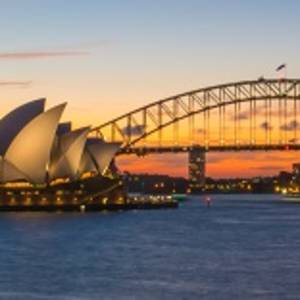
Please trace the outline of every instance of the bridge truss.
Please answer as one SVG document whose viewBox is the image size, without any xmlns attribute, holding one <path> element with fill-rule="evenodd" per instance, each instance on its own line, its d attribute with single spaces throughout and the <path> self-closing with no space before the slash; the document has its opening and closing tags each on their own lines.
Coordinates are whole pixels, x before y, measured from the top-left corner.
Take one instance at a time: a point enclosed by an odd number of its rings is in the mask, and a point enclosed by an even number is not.
<svg viewBox="0 0 300 300">
<path fill-rule="evenodd" d="M 122 151 L 130 153 L 141 153 L 146 150 L 154 152 L 161 150 L 167 151 L 177 149 L 184 151 L 192 146 L 201 147 L 205 150 L 233 150 L 240 149 L 255 150 L 264 149 L 268 150 L 277 149 L 285 149 L 287 146 L 298 151 L 298 140 L 300 133 L 299 115 L 300 111 L 300 79 L 261 79 L 250 81 L 244 81 L 213 86 L 188 92 L 154 102 L 134 110 L 92 129 L 91 134 L 101 137 L 113 142 L 118 141 L 122 143 Z"/>
</svg>

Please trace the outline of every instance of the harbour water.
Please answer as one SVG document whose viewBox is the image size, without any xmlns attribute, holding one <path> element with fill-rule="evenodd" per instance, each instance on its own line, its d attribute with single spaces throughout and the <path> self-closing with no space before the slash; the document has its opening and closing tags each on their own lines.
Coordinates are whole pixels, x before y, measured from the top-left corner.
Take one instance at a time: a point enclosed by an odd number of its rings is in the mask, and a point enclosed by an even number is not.
<svg viewBox="0 0 300 300">
<path fill-rule="evenodd" d="M 199 196 L 180 204 L 179 209 L 145 210 L 99 213 L 0 213 L 0 299 L 53 299 L 57 300 L 82 299 L 248 299 L 300 299 L 300 205 L 278 204 L 277 196 L 255 195 L 221 195 L 212 197 L 211 208 L 207 208 Z"/>
</svg>

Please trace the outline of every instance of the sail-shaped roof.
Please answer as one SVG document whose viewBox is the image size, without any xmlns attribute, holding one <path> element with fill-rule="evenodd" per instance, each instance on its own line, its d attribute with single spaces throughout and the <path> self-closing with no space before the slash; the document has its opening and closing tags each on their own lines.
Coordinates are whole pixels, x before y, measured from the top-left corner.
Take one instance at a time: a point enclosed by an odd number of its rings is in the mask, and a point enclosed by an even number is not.
<svg viewBox="0 0 300 300">
<path fill-rule="evenodd" d="M 96 164 L 94 163 L 90 153 L 88 152 L 87 147 L 86 145 L 85 147 L 82 156 L 79 169 L 79 173 L 80 175 L 87 172 L 93 172 L 97 173 L 98 172 L 96 166 Z"/>
<path fill-rule="evenodd" d="M 121 143 L 107 143 L 102 140 L 97 138 L 87 139 L 90 128 L 86 127 L 71 131 L 71 123 L 59 123 L 60 118 L 65 108 L 66 104 L 61 104 L 44 112 L 45 99 L 38 99 L 22 105 L 5 116 L 0 121 L 0 182 L 6 182 L 20 180 L 25 180 L 32 183 L 45 183 L 47 178 L 52 179 L 67 177 L 71 179 L 76 179 L 85 172 L 94 172 L 103 175 L 120 147 Z"/>
<path fill-rule="evenodd" d="M 85 144 L 90 127 L 86 127 L 79 129 L 66 133 L 58 137 L 58 138 L 49 170 L 49 174 L 51 179 L 62 177 L 69 177 L 73 179 L 77 177 L 79 170 L 80 163 L 82 156 Z"/>
<path fill-rule="evenodd" d="M 18 107 L 3 117 L 0 121 L 0 155 L 4 155 L 10 144 L 17 134 L 21 131 L 23 127 L 27 124 L 34 118 L 43 112 L 45 104 L 46 99 L 42 98 L 40 99 L 34 100 Z"/>
<path fill-rule="evenodd" d="M 121 143 L 114 142 L 116 143 L 108 143 L 102 140 L 98 139 L 89 139 L 88 141 L 87 148 L 93 159 L 93 160 L 96 164 L 97 169 L 99 173 L 103 175 L 109 166 L 113 158 L 120 148 L 121 144 Z"/>
<path fill-rule="evenodd" d="M 11 163 L 6 160 L 2 157 L 0 157 L 0 182 L 6 182 L 20 180 L 28 180 L 27 176 L 24 174 L 19 170 Z"/>
<path fill-rule="evenodd" d="M 32 119 L 15 137 L 9 146 L 5 154 L 4 159 L 8 161 L 24 174 L 25 174 L 31 183 L 44 183 L 46 177 L 47 167 L 49 163 L 51 150 L 57 127 L 57 125 L 67 103 L 64 103 L 48 110 Z"/>
</svg>

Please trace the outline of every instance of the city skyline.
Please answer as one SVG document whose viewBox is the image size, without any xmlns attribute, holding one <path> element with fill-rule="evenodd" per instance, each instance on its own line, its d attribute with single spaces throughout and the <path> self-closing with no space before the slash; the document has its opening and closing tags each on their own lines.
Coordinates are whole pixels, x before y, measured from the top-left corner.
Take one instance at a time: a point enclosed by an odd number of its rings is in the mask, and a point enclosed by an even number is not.
<svg viewBox="0 0 300 300">
<path fill-rule="evenodd" d="M 153 2 L 127 1 L 113 1 L 106 3 L 99 1 L 68 1 L 64 3 L 57 1 L 45 2 L 42 7 L 38 1 L 11 1 L 7 3 L 1 3 L 0 24 L 5 29 L 2 33 L 2 45 L 0 49 L 0 62 L 1 116 L 14 107 L 29 100 L 47 96 L 48 107 L 67 100 L 70 108 L 66 111 L 65 120 L 72 120 L 75 126 L 98 125 L 121 114 L 156 100 L 198 88 L 246 79 L 256 79 L 262 75 L 268 78 L 277 76 L 275 69 L 280 63 L 287 63 L 287 77 L 300 77 L 300 63 L 298 59 L 297 20 L 300 4 L 295 1 L 287 1 L 284 6 L 278 1 L 255 1 L 248 3 L 237 1 L 190 1 L 183 3 L 176 1 Z M 210 154 L 207 175 L 217 177 L 242 176 L 256 171 L 257 175 L 274 174 L 283 169 L 290 169 L 292 163 L 297 161 L 298 153 Z M 124 169 L 154 172 L 159 169 L 163 173 L 185 175 L 187 171 L 185 162 L 175 166 L 174 161 L 185 161 L 184 155 L 170 156 L 143 159 L 138 158 L 130 164 L 132 157 L 120 166 Z M 239 168 L 242 161 L 243 169 Z"/>
</svg>

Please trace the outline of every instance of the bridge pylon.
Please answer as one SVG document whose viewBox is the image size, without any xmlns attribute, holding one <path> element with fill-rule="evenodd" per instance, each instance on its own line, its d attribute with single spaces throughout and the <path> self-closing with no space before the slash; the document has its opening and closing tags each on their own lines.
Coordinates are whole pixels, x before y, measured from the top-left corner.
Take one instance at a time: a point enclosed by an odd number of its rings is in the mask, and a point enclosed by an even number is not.
<svg viewBox="0 0 300 300">
<path fill-rule="evenodd" d="M 191 147 L 188 153 L 188 169 L 189 189 L 191 193 L 195 193 L 199 192 L 203 190 L 205 185 L 205 170 L 206 158 L 206 154 L 204 149 L 199 147 Z"/>
</svg>

